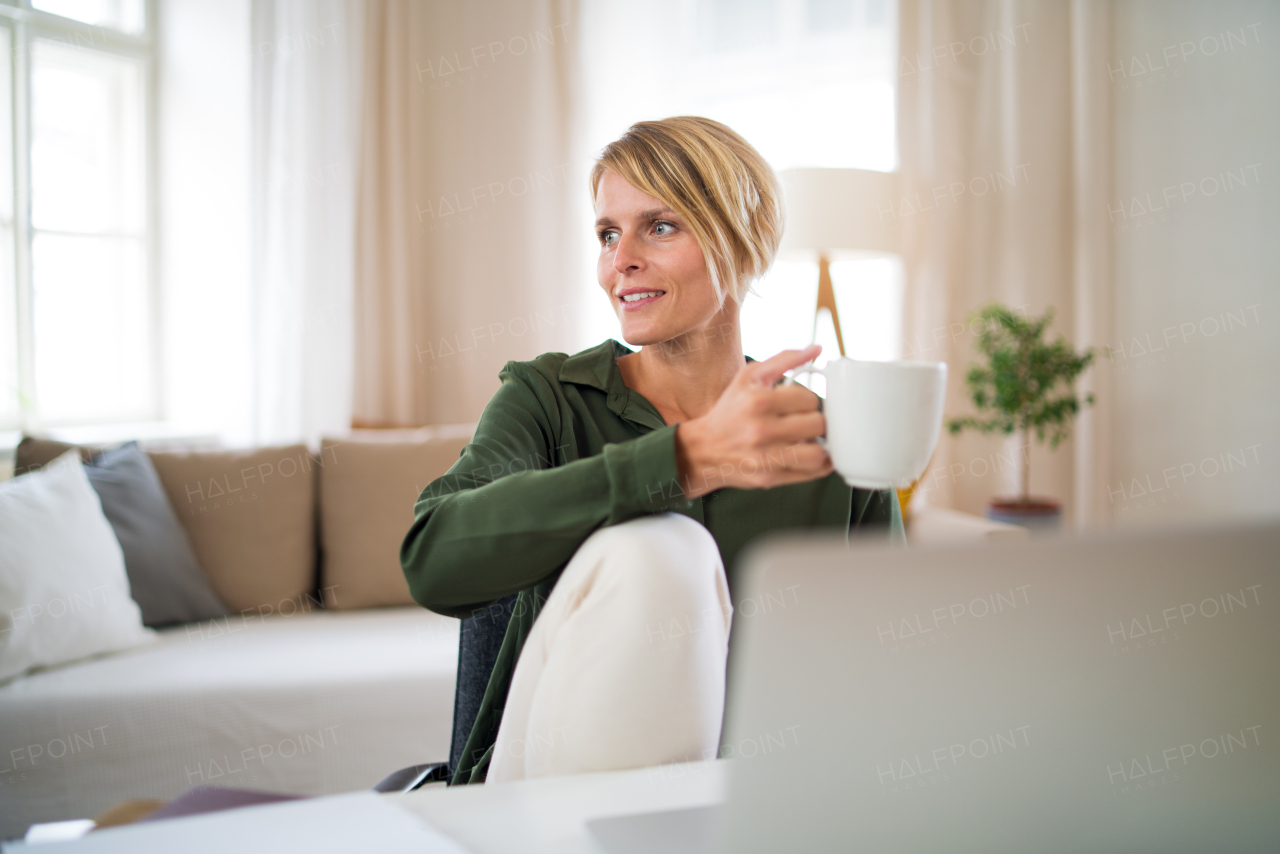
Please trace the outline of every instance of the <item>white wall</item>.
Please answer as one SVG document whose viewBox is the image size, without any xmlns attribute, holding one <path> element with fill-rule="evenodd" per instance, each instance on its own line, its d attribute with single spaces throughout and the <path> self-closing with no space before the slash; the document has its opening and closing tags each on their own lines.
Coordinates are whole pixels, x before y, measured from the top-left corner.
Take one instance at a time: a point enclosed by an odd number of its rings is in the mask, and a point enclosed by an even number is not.
<svg viewBox="0 0 1280 854">
<path fill-rule="evenodd" d="M 1214 517 L 1280 513 L 1280 191 L 1280 4 L 1264 2 L 1177 2 L 1148 0 L 1115 4 L 1114 64 L 1115 190 L 1110 215 L 1115 236 L 1115 378 L 1114 463 L 1108 494 L 1117 523 L 1132 524 L 1188 517 Z"/>
<path fill-rule="evenodd" d="M 179 433 L 214 434 L 233 445 L 249 442 L 250 430 L 251 376 L 249 278 L 250 17 L 248 0 L 164 0 L 159 5 L 160 152 L 159 197 L 163 414 Z"/>
</svg>

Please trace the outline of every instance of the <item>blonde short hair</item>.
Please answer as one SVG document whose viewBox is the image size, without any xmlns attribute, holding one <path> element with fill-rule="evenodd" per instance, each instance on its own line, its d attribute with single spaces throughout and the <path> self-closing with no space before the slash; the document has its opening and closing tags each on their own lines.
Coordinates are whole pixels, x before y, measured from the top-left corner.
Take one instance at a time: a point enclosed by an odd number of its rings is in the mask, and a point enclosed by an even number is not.
<svg viewBox="0 0 1280 854">
<path fill-rule="evenodd" d="M 635 123 L 622 137 L 606 146 L 591 172 L 590 181 L 593 201 L 605 171 L 612 171 L 638 189 L 662 201 L 687 221 L 703 252 L 717 299 L 722 306 L 728 296 L 741 304 L 753 280 L 766 273 L 774 260 L 785 224 L 782 198 L 777 177 L 763 157 L 736 132 L 716 121 L 694 115 Z"/>
</svg>

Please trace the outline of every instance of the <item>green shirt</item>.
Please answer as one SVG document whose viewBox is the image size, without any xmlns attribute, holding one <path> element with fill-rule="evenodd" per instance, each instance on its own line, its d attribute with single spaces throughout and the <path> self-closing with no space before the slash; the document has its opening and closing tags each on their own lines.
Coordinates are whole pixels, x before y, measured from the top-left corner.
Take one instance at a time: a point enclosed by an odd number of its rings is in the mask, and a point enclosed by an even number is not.
<svg viewBox="0 0 1280 854">
<path fill-rule="evenodd" d="M 837 474 L 805 483 L 760 490 L 723 489 L 689 501 L 678 484 L 674 425 L 668 425 L 649 401 L 625 385 L 616 358 L 633 352 L 612 340 L 574 355 L 547 353 L 529 362 L 508 362 L 500 374 L 501 385 L 481 416 L 475 435 L 448 473 L 425 487 L 415 506 L 415 520 L 401 548 L 401 563 L 414 599 L 428 609 L 451 616 L 468 617 L 509 593 L 519 593 L 493 673 L 453 783 L 484 780 L 516 661 L 537 615 L 562 570 L 584 540 L 598 528 L 665 511 L 684 514 L 703 524 L 715 538 L 727 569 L 746 542 L 765 533 L 787 529 L 881 528 L 901 540 L 903 523 L 892 491 L 870 492 L 848 487 Z"/>
</svg>

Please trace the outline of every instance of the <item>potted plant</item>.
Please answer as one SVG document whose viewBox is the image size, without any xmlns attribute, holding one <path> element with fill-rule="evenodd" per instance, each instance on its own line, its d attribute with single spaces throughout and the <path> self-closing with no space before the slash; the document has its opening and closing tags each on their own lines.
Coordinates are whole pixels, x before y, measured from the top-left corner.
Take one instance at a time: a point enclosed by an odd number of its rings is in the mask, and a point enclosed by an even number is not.
<svg viewBox="0 0 1280 854">
<path fill-rule="evenodd" d="M 1041 444 L 1047 439 L 1051 448 L 1056 448 L 1069 434 L 1070 423 L 1082 405 L 1074 390 L 1074 382 L 1095 358 L 1092 348 L 1079 354 L 1060 336 L 1052 344 L 1041 340 L 1054 315 L 1051 307 L 1040 317 L 1025 317 L 996 302 L 973 315 L 972 321 L 981 321 L 982 328 L 974 347 L 987 361 L 971 365 L 966 378 L 973 402 L 981 417 L 947 418 L 947 426 L 953 436 L 970 427 L 985 433 L 1021 434 L 1023 451 L 1020 467 L 1020 494 L 1015 498 L 993 498 L 988 505 L 988 518 L 1041 529 L 1057 528 L 1060 518 L 1060 504 L 1054 499 L 1029 495 L 1031 432 Z M 1084 405 L 1091 405 L 1095 400 L 1091 393 L 1084 398 Z"/>
</svg>

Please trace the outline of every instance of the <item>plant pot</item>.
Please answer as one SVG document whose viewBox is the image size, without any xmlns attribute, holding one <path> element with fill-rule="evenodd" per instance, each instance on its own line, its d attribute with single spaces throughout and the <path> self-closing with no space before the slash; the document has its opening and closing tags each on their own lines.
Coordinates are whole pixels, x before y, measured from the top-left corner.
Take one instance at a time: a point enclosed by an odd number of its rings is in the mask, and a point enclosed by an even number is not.
<svg viewBox="0 0 1280 854">
<path fill-rule="evenodd" d="M 1050 498 L 1032 496 L 1025 502 L 1017 498 L 993 498 L 988 503 L 986 515 L 991 520 L 1025 527 L 1034 534 L 1047 533 L 1056 533 L 1061 527 L 1061 504 Z"/>
</svg>

